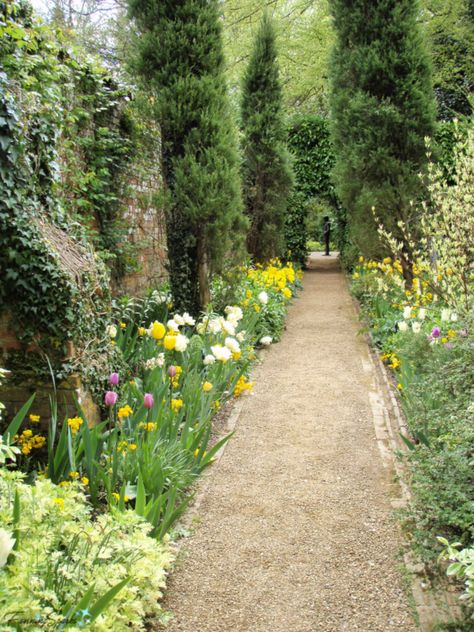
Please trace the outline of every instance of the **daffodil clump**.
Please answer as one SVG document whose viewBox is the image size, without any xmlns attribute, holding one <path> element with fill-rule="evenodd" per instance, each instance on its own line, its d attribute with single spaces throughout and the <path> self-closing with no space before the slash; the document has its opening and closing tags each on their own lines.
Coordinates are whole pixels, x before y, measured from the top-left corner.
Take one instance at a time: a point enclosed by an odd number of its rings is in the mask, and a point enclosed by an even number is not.
<svg viewBox="0 0 474 632">
<path fill-rule="evenodd" d="M 470 280 L 465 272 L 441 265 L 448 258 L 447 252 L 433 267 L 419 263 L 404 271 L 401 263 L 388 257 L 380 262 L 360 260 L 352 275 L 352 291 L 359 300 L 374 343 L 394 379 L 393 383 L 403 404 L 408 430 L 402 437 L 407 447 L 405 458 L 409 468 L 412 499 L 407 512 L 407 524 L 412 525 L 411 538 L 415 551 L 427 564 L 431 564 L 433 573 L 440 572 L 437 560 L 442 545 L 445 549 L 442 555 L 451 559 L 450 573 L 464 579 L 471 566 L 474 537 L 474 488 L 472 484 L 472 456 L 474 448 L 474 319 L 471 308 L 465 309 L 469 302 L 463 290 L 455 297 L 453 278 Z M 465 604 L 472 608 L 472 585 L 466 580 Z"/>
<path fill-rule="evenodd" d="M 76 482 L 67 487 L 58 487 L 47 479 L 39 480 L 33 485 L 26 485 L 19 473 L 0 468 L 0 628 L 6 632 L 20 629 L 25 632 L 41 630 L 54 631 L 64 629 L 75 631 L 86 629 L 93 632 L 145 630 L 144 620 L 146 616 L 158 618 L 163 614 L 158 601 L 165 583 L 166 572 L 172 561 L 173 557 L 167 542 L 160 543 L 147 535 L 148 530 L 146 520 L 130 510 L 123 512 L 115 510 L 99 515 L 96 520 L 91 519 L 91 507 L 87 500 L 83 486 Z M 96 616 L 94 606 L 112 587 L 123 584 L 110 606 Z M 14 504 L 15 494 L 19 500 L 16 522 L 14 518 Z M 90 590 L 91 594 L 86 604 L 81 602 Z"/>
</svg>

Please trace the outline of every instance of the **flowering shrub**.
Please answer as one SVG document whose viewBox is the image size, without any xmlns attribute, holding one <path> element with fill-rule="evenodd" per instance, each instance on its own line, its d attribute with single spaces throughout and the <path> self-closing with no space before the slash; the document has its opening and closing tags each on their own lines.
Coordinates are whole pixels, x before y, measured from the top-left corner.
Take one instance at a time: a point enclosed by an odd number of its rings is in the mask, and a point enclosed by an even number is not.
<svg viewBox="0 0 474 632">
<path fill-rule="evenodd" d="M 168 546 L 146 536 L 148 530 L 142 518 L 132 511 L 101 514 L 95 521 L 91 520 L 91 509 L 86 501 L 85 488 L 79 481 L 67 487 L 59 487 L 47 480 L 39 480 L 32 486 L 24 483 L 20 474 L 0 469 L 0 618 L 3 630 L 50 630 L 79 630 L 84 627 L 92 631 L 127 630 L 145 630 L 144 619 L 148 616 L 160 617 L 161 611 L 158 601 L 172 557 Z M 123 584 L 110 606 L 94 618 L 94 604 L 112 588 Z M 8 564 L 2 568 L 2 542 L 14 533 L 19 541 L 18 549 L 9 554 Z M 18 494 L 20 507 L 18 526 L 13 522 L 15 492 Z M 88 607 L 80 604 L 92 587 Z"/>
<path fill-rule="evenodd" d="M 400 396 L 410 434 L 403 437 L 408 449 L 406 457 L 409 466 L 412 500 L 406 518 L 413 546 L 426 562 L 434 565 L 439 551 L 439 541 L 459 540 L 459 548 L 469 550 L 474 539 L 474 482 L 472 476 L 472 457 L 474 445 L 474 328 L 471 315 L 463 310 L 459 315 L 453 308 L 455 301 L 445 301 L 445 294 L 436 291 L 432 283 L 432 272 L 415 265 L 412 269 L 413 283 L 405 282 L 400 263 L 387 258 L 382 262 L 360 261 L 353 274 L 352 290 L 361 303 L 374 343 L 380 350 L 382 359 L 392 371 Z M 438 272 L 439 284 L 444 282 L 442 275 Z M 452 574 L 463 578 L 460 571 Z"/>
<path fill-rule="evenodd" d="M 431 293 L 439 297 L 444 305 L 459 312 L 467 313 L 473 308 L 474 284 L 474 129 L 471 125 L 464 137 L 459 136 L 457 145 L 454 152 L 454 168 L 453 183 L 446 181 L 441 167 L 433 163 L 429 165 L 428 181 L 429 203 L 424 203 L 420 210 L 418 222 L 412 227 L 402 222 L 398 223 L 410 259 L 423 274 Z M 404 256 L 403 245 L 395 240 L 381 225 L 378 231 L 396 257 Z M 428 139 L 428 151 L 431 146 Z"/>
</svg>

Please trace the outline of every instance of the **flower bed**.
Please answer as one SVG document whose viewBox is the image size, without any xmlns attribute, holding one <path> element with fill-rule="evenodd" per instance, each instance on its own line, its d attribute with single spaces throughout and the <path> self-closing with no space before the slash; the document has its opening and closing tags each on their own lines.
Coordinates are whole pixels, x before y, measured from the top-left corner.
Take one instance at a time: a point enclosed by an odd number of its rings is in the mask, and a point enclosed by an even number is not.
<svg viewBox="0 0 474 632">
<path fill-rule="evenodd" d="M 156 602 L 171 555 L 166 545 L 167 535 L 191 498 L 191 484 L 213 458 L 228 436 L 209 446 L 213 416 L 225 402 L 253 388 L 248 374 L 258 346 L 268 344 L 281 335 L 287 305 L 300 281 L 292 266 L 273 261 L 268 267 L 240 269 L 236 304 L 226 307 L 223 314 L 208 312 L 197 324 L 189 314 L 171 314 L 168 296 L 156 295 L 147 301 L 122 303 L 118 322 L 110 324 L 108 334 L 118 362 L 104 382 L 103 402 L 104 416 L 102 423 L 91 426 L 79 406 L 77 415 L 59 425 L 53 401 L 51 420 L 46 436 L 38 430 L 39 420 L 30 401 L 6 429 L 3 453 L 10 465 L 1 469 L 0 532 L 5 553 L 0 570 L 0 621 L 23 630 L 53 630 L 86 626 L 93 630 L 143 629 L 144 618 L 161 614 Z M 11 460 L 17 458 L 17 465 L 36 483 L 30 487 L 12 467 Z M 106 572 L 106 563 L 117 556 L 119 541 L 123 544 L 118 561 Z M 13 440 L 18 454 L 5 447 Z M 113 601 L 113 626 L 108 613 Z M 30 600 L 28 608 L 18 605 Z M 9 552 L 14 539 L 16 550 Z"/>
<path fill-rule="evenodd" d="M 374 342 L 383 360 L 392 371 L 410 433 L 404 440 L 408 449 L 405 457 L 409 466 L 413 502 L 405 516 L 407 528 L 417 553 L 429 564 L 433 564 L 439 555 L 471 560 L 474 535 L 474 479 L 472 473 L 474 442 L 474 329 L 470 312 L 457 313 L 436 289 L 439 285 L 449 287 L 452 270 L 438 270 L 434 284 L 431 269 L 414 266 L 412 283 L 405 282 L 400 263 L 387 258 L 382 262 L 365 262 L 362 258 L 352 277 L 352 291 L 360 302 Z M 450 567 L 451 574 L 457 573 L 466 583 L 465 601 L 469 602 L 473 597 L 472 565 L 458 563 Z M 457 541 L 455 546 L 447 548 L 447 541 Z"/>
</svg>

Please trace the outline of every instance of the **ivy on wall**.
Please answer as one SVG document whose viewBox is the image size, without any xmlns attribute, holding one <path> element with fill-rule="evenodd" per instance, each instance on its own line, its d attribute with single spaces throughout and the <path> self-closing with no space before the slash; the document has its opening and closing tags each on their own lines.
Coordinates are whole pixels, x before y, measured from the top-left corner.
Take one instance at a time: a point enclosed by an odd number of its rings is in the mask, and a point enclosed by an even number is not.
<svg viewBox="0 0 474 632">
<path fill-rule="evenodd" d="M 92 364 L 98 367 L 107 362 L 108 342 L 105 333 L 110 307 L 110 273 L 120 277 L 133 258 L 124 238 L 123 205 L 134 147 L 133 123 L 128 111 L 129 94 L 96 63 L 67 50 L 60 34 L 38 21 L 28 3 L 18 0 L 0 3 L 0 197 L 0 312 L 11 316 L 10 325 L 24 344 L 21 351 L 10 355 L 11 368 L 27 370 L 38 365 L 37 353 L 47 353 L 60 378 L 78 368 L 81 349 L 87 347 Z M 70 362 L 72 344 L 75 349 L 75 364 Z"/>
</svg>

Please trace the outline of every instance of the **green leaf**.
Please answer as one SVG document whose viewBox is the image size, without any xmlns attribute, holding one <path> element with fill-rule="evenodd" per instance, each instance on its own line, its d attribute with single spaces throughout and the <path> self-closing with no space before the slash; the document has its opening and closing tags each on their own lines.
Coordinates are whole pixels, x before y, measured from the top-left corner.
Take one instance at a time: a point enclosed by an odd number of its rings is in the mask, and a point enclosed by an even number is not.
<svg viewBox="0 0 474 632">
<path fill-rule="evenodd" d="M 111 602 L 120 591 L 124 587 L 130 582 L 131 578 L 127 577 L 112 588 L 104 595 L 89 609 L 91 617 L 91 623 L 108 607 Z"/>
<path fill-rule="evenodd" d="M 16 435 L 19 429 L 35 398 L 35 393 L 30 398 L 21 408 L 15 416 L 7 428 L 4 434 L 7 438 L 7 441 L 11 441 L 14 435 Z"/>
</svg>

